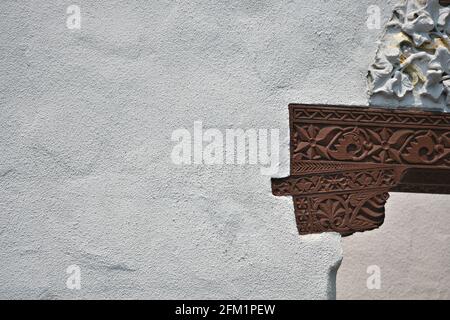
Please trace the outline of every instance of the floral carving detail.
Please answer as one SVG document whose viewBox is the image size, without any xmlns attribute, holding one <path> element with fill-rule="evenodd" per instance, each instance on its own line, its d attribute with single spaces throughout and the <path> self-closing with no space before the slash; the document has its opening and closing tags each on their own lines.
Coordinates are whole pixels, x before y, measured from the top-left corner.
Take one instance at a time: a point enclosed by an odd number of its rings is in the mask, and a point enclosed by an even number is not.
<svg viewBox="0 0 450 320">
<path fill-rule="evenodd" d="M 322 142 L 333 132 L 335 128 L 328 127 L 321 129 L 313 125 L 309 125 L 304 127 L 296 126 L 296 130 L 294 134 L 294 138 L 300 142 L 295 146 L 294 153 L 299 153 L 306 149 L 306 156 L 311 160 L 315 159 L 319 159 L 324 157 L 327 158 L 327 152 L 326 147 L 320 144 Z"/>
<path fill-rule="evenodd" d="M 347 160 L 350 158 L 355 161 L 363 160 L 367 155 L 372 145 L 369 141 L 368 137 L 364 137 L 364 132 L 359 129 L 360 128 L 355 127 L 348 130 L 341 131 L 333 138 L 328 147 L 330 155 L 337 160 Z"/>
<path fill-rule="evenodd" d="M 388 191 L 413 192 L 434 192 L 450 194 L 450 182 L 446 182 L 450 176 L 450 114 L 402 110 L 300 105 L 291 105 L 291 176 L 283 179 L 272 179 L 272 191 L 275 196 L 293 196 L 297 224 L 300 234 L 316 233 L 334 231 L 346 236 L 356 232 L 371 230 L 380 226 L 384 220 L 384 206 L 388 198 Z"/>
<path fill-rule="evenodd" d="M 403 158 L 410 163 L 419 164 L 433 164 L 443 160 L 448 164 L 450 160 L 447 156 L 450 154 L 449 137 L 449 132 L 441 136 L 436 135 L 433 131 L 427 130 L 429 131 L 417 133 L 414 137 L 410 142 L 405 148 L 406 152 Z"/>
<path fill-rule="evenodd" d="M 375 129 L 371 128 L 349 127 L 345 128 L 335 126 L 322 128 L 311 124 L 303 127 L 296 125 L 293 155 L 294 160 L 318 160 L 359 161 L 368 161 L 377 163 L 396 164 L 408 163 L 417 164 L 429 164 L 439 162 L 443 163 L 450 152 L 450 141 L 448 132 L 442 131 L 430 131 L 426 133 L 422 130 L 380 127 Z M 429 150 L 427 149 L 429 145 L 434 146 Z"/>
<path fill-rule="evenodd" d="M 369 153 L 373 156 L 375 160 L 381 163 L 391 163 L 389 162 L 401 163 L 402 161 L 401 157 L 400 150 L 402 146 L 405 142 L 408 136 L 409 136 L 415 132 L 411 130 L 396 130 L 388 129 L 384 127 L 378 132 L 367 128 L 367 131 L 371 137 L 374 142 L 373 147 Z"/>
<path fill-rule="evenodd" d="M 294 197 L 294 201 L 296 209 L 296 218 L 297 224 L 300 234 L 317 233 L 331 231 L 335 231 L 347 236 L 357 232 L 372 230 L 381 226 L 384 221 L 384 206 L 389 196 L 385 190 L 357 194 L 353 193 L 334 195 L 313 196 L 308 198 Z"/>
<path fill-rule="evenodd" d="M 333 197 L 325 199 L 321 201 L 317 201 L 313 206 L 318 224 L 327 230 L 332 229 L 340 229 L 346 225 L 348 216 L 349 210 L 347 203 L 342 197 L 337 196 L 333 196 Z"/>
</svg>

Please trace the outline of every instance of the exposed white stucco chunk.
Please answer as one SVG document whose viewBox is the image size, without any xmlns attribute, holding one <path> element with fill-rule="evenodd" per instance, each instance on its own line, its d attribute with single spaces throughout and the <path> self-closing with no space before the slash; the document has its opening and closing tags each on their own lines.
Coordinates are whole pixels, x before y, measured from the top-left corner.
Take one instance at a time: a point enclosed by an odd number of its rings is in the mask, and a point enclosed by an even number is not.
<svg viewBox="0 0 450 320">
<path fill-rule="evenodd" d="M 378 50 L 375 61 L 369 69 L 369 84 L 370 104 L 390 107 L 403 106 L 414 106 L 448 111 L 450 103 L 450 41 L 449 37 L 450 29 L 450 8 L 441 6 L 438 0 L 400 0 L 394 11 L 392 18 L 387 25 Z"/>
</svg>

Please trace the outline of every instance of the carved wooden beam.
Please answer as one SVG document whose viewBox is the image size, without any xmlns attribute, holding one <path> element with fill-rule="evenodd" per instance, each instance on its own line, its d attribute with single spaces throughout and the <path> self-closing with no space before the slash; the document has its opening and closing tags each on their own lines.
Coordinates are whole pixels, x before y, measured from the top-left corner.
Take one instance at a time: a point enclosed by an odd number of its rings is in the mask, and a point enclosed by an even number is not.
<svg viewBox="0 0 450 320">
<path fill-rule="evenodd" d="M 290 114 L 291 146 L 291 177 L 272 180 L 273 194 L 277 196 L 293 196 L 297 224 L 300 235 L 333 231 L 346 235 L 378 228 L 384 221 L 385 204 L 389 196 L 389 192 L 410 192 L 450 194 L 450 113 L 417 111 L 417 109 L 382 109 L 362 107 L 352 107 L 293 104 L 289 106 Z"/>
</svg>

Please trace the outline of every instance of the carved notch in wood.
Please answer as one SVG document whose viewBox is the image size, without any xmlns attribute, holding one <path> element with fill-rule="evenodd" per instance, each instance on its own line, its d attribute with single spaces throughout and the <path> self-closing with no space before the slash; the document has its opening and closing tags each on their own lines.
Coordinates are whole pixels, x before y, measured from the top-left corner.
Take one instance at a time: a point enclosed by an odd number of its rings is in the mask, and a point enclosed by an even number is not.
<svg viewBox="0 0 450 320">
<path fill-rule="evenodd" d="M 384 220 L 385 204 L 391 192 L 439 193 L 450 194 L 450 113 L 417 111 L 417 109 L 399 109 L 395 110 L 360 107 L 305 105 L 289 105 L 290 115 L 291 145 L 291 176 L 283 179 L 272 179 L 272 191 L 275 196 L 293 196 L 297 226 L 300 234 L 307 234 L 334 231 L 346 236 L 359 232 L 371 230 L 380 227 Z"/>
</svg>

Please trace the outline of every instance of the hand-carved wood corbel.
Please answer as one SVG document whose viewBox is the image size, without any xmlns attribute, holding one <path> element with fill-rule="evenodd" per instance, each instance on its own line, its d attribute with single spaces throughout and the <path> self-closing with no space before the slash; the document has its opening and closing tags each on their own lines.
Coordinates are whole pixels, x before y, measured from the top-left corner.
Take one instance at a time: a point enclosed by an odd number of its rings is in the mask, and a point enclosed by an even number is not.
<svg viewBox="0 0 450 320">
<path fill-rule="evenodd" d="M 334 231 L 346 236 L 359 232 L 378 228 L 384 221 L 385 204 L 389 196 L 389 192 L 450 193 L 450 113 L 419 111 L 415 109 L 382 109 L 362 107 L 325 106 L 315 105 L 298 105 L 290 104 L 291 156 L 291 177 L 272 180 L 273 194 L 277 196 L 293 196 L 297 225 L 300 234 L 307 234 Z"/>
</svg>

